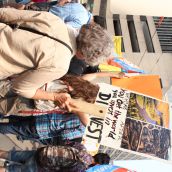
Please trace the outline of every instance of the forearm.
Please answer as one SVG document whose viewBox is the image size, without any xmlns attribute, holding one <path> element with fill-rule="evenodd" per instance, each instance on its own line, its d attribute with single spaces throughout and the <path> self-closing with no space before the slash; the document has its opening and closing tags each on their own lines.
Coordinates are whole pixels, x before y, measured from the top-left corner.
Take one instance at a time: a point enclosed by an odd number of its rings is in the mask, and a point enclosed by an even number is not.
<svg viewBox="0 0 172 172">
<path fill-rule="evenodd" d="M 121 72 L 115 71 L 117 72 L 101 72 L 97 73 L 96 77 L 113 77 L 111 76 L 116 77 L 114 76 L 118 77 Z"/>
<path fill-rule="evenodd" d="M 80 120 L 83 124 L 84 125 L 86 126 L 89 122 L 89 115 L 84 113 L 78 112 L 77 111 L 77 116 L 78 116 Z"/>
<path fill-rule="evenodd" d="M 83 75 L 82 77 L 84 80 L 91 81 L 97 78 L 98 77 L 114 77 L 121 78 L 121 74 L 122 72 L 117 71 L 115 72 L 102 72 L 87 74 Z"/>
<path fill-rule="evenodd" d="M 45 90 L 40 90 L 41 87 L 45 85 L 45 84 L 50 82 L 56 79 L 61 77 L 58 73 L 50 71 L 45 70 L 29 70 L 18 76 L 12 80 L 12 88 L 14 92 L 24 97 L 31 99 L 31 98 L 36 99 L 41 99 L 45 100 L 45 97 L 48 97 L 48 99 L 46 98 L 48 100 L 52 100 L 52 92 L 51 95 L 47 92 L 43 91 Z"/>
<path fill-rule="evenodd" d="M 69 94 L 67 93 L 50 92 L 47 92 L 43 90 L 39 89 L 38 89 L 35 94 L 32 98 L 32 99 L 45 100 L 55 101 L 56 102 L 56 106 L 61 107 L 59 108 L 65 109 L 69 111 L 70 111 L 70 100 L 71 98 Z"/>
<path fill-rule="evenodd" d="M 96 79 L 97 75 L 97 73 L 93 73 L 89 74 L 86 74 L 82 76 L 83 79 L 88 81 L 92 81 L 92 80 Z"/>
<path fill-rule="evenodd" d="M 35 94 L 32 98 L 33 99 L 45 100 L 49 100 L 54 101 L 54 93 L 52 92 L 47 92 L 41 89 L 37 89 L 36 93 Z"/>
</svg>

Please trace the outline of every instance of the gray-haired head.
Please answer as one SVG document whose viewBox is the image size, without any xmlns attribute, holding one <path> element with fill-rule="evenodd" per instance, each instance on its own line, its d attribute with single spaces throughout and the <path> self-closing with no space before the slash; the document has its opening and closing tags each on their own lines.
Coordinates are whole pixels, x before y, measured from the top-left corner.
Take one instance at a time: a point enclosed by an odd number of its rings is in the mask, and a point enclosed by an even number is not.
<svg viewBox="0 0 172 172">
<path fill-rule="evenodd" d="M 99 25 L 95 23 L 91 23 L 93 24 L 87 24 L 82 26 L 79 34 L 77 38 L 77 50 L 83 57 L 83 61 L 84 59 L 86 63 L 92 66 L 98 65 L 99 64 L 109 59 L 113 51 L 113 43 L 111 38 L 107 31 L 104 29 Z"/>
</svg>

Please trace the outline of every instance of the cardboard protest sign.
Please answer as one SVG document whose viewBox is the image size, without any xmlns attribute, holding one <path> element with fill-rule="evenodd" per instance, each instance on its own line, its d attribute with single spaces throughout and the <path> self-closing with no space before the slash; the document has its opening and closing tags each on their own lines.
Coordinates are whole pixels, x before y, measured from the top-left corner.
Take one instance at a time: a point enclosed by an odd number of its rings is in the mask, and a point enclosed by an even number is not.
<svg viewBox="0 0 172 172">
<path fill-rule="evenodd" d="M 112 85 L 126 89 L 143 94 L 148 95 L 152 97 L 154 97 L 158 99 L 162 99 L 162 90 L 159 76 L 157 75 L 137 75 L 139 76 L 135 76 L 127 78 L 120 78 L 122 79 L 115 78 L 111 78 Z"/>
<path fill-rule="evenodd" d="M 94 116 L 91 116 L 89 125 L 88 124 L 83 138 L 87 144 L 100 144 L 96 151 L 110 153 L 111 158 L 118 159 L 118 160 L 125 159 L 141 159 L 150 158 L 169 161 L 167 162 L 172 162 L 171 157 L 171 131 L 169 128 L 170 115 L 169 112 L 169 104 L 160 100 L 150 97 L 143 95 L 137 94 L 128 90 L 106 84 L 100 84 L 100 89 L 95 103 L 101 105 L 107 109 L 105 116 L 102 118 Z"/>
</svg>

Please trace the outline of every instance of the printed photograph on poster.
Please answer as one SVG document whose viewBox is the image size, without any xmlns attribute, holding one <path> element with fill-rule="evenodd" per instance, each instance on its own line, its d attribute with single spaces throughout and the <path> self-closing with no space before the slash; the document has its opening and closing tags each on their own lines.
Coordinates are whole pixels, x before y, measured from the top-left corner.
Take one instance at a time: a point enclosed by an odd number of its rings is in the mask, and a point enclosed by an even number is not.
<svg viewBox="0 0 172 172">
<path fill-rule="evenodd" d="M 127 112 L 127 117 L 133 118 L 137 120 L 139 120 L 153 124 L 159 125 L 165 127 L 165 128 L 169 128 L 169 104 L 165 102 L 155 99 L 141 95 L 135 94 L 136 93 L 131 93 Z"/>
<path fill-rule="evenodd" d="M 91 116 L 89 124 L 87 125 L 83 139 L 88 143 L 100 144 L 98 151 L 108 152 L 113 158 L 117 158 L 118 160 L 145 159 L 155 159 L 171 161 L 171 130 L 167 129 L 170 123 L 169 114 L 169 104 L 160 100 L 149 97 L 142 95 L 117 87 L 106 84 L 102 84 L 96 99 L 96 104 L 102 105 L 107 108 L 106 114 L 104 118 L 97 117 L 95 116 Z"/>
<path fill-rule="evenodd" d="M 101 105 L 107 108 L 106 116 L 103 118 L 92 116 L 90 117 L 90 121 L 86 128 L 85 133 L 83 137 L 83 139 L 89 142 L 95 143 L 99 143 L 103 142 L 108 144 L 115 140 L 118 144 L 120 147 L 123 127 L 126 117 L 128 104 L 130 95 L 129 94 L 130 92 L 126 90 L 106 84 L 102 84 L 98 85 L 100 86 L 99 92 L 96 99 L 96 104 Z"/>
<path fill-rule="evenodd" d="M 150 155 L 154 157 L 160 158 L 166 160 L 171 160 L 171 132 L 169 129 L 163 128 L 159 126 L 139 121 L 133 119 L 127 118 L 125 124 L 124 130 L 122 138 L 121 147 L 125 149 L 131 150 L 133 151 L 142 153 L 146 155 Z"/>
</svg>

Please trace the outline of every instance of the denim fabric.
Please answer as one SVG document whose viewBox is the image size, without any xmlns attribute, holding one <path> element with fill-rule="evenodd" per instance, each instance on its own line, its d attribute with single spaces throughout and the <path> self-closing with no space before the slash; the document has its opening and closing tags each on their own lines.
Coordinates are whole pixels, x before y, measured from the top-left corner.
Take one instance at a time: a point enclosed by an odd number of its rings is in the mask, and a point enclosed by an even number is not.
<svg viewBox="0 0 172 172">
<path fill-rule="evenodd" d="M 0 123 L 0 133 L 5 134 L 9 134 L 7 133 L 13 134 L 18 136 L 16 137 L 20 140 L 29 140 L 27 139 L 34 140 L 39 139 L 39 135 L 36 132 L 35 126 L 34 117 L 22 117 L 10 116 L 10 118 L 8 119 L 10 119 L 9 123 Z"/>
<path fill-rule="evenodd" d="M 92 16 L 92 14 L 88 11 L 79 3 L 68 3 L 63 6 L 61 6 L 55 5 L 50 8 L 49 12 L 53 13 L 55 15 L 60 17 L 65 23 L 70 25 L 75 28 L 80 29 L 83 24 L 87 24 L 91 22 L 90 21 Z"/>
<path fill-rule="evenodd" d="M 17 135 L 18 139 L 21 140 L 36 140 L 36 141 L 55 137 L 60 140 L 71 140 L 82 137 L 84 133 L 86 127 L 82 124 L 77 116 L 73 114 L 59 114 L 53 113 L 51 114 L 36 116 L 25 117 L 17 116 L 10 116 L 9 119 L 9 123 L 0 123 L 0 133 L 5 134 L 11 133 L 12 134 Z"/>
<path fill-rule="evenodd" d="M 6 168 L 7 172 L 37 172 L 37 165 L 35 160 L 35 156 L 34 156 L 36 152 L 37 151 L 11 151 L 9 154 L 9 160 L 14 162 L 9 162 L 9 164 Z"/>
</svg>

